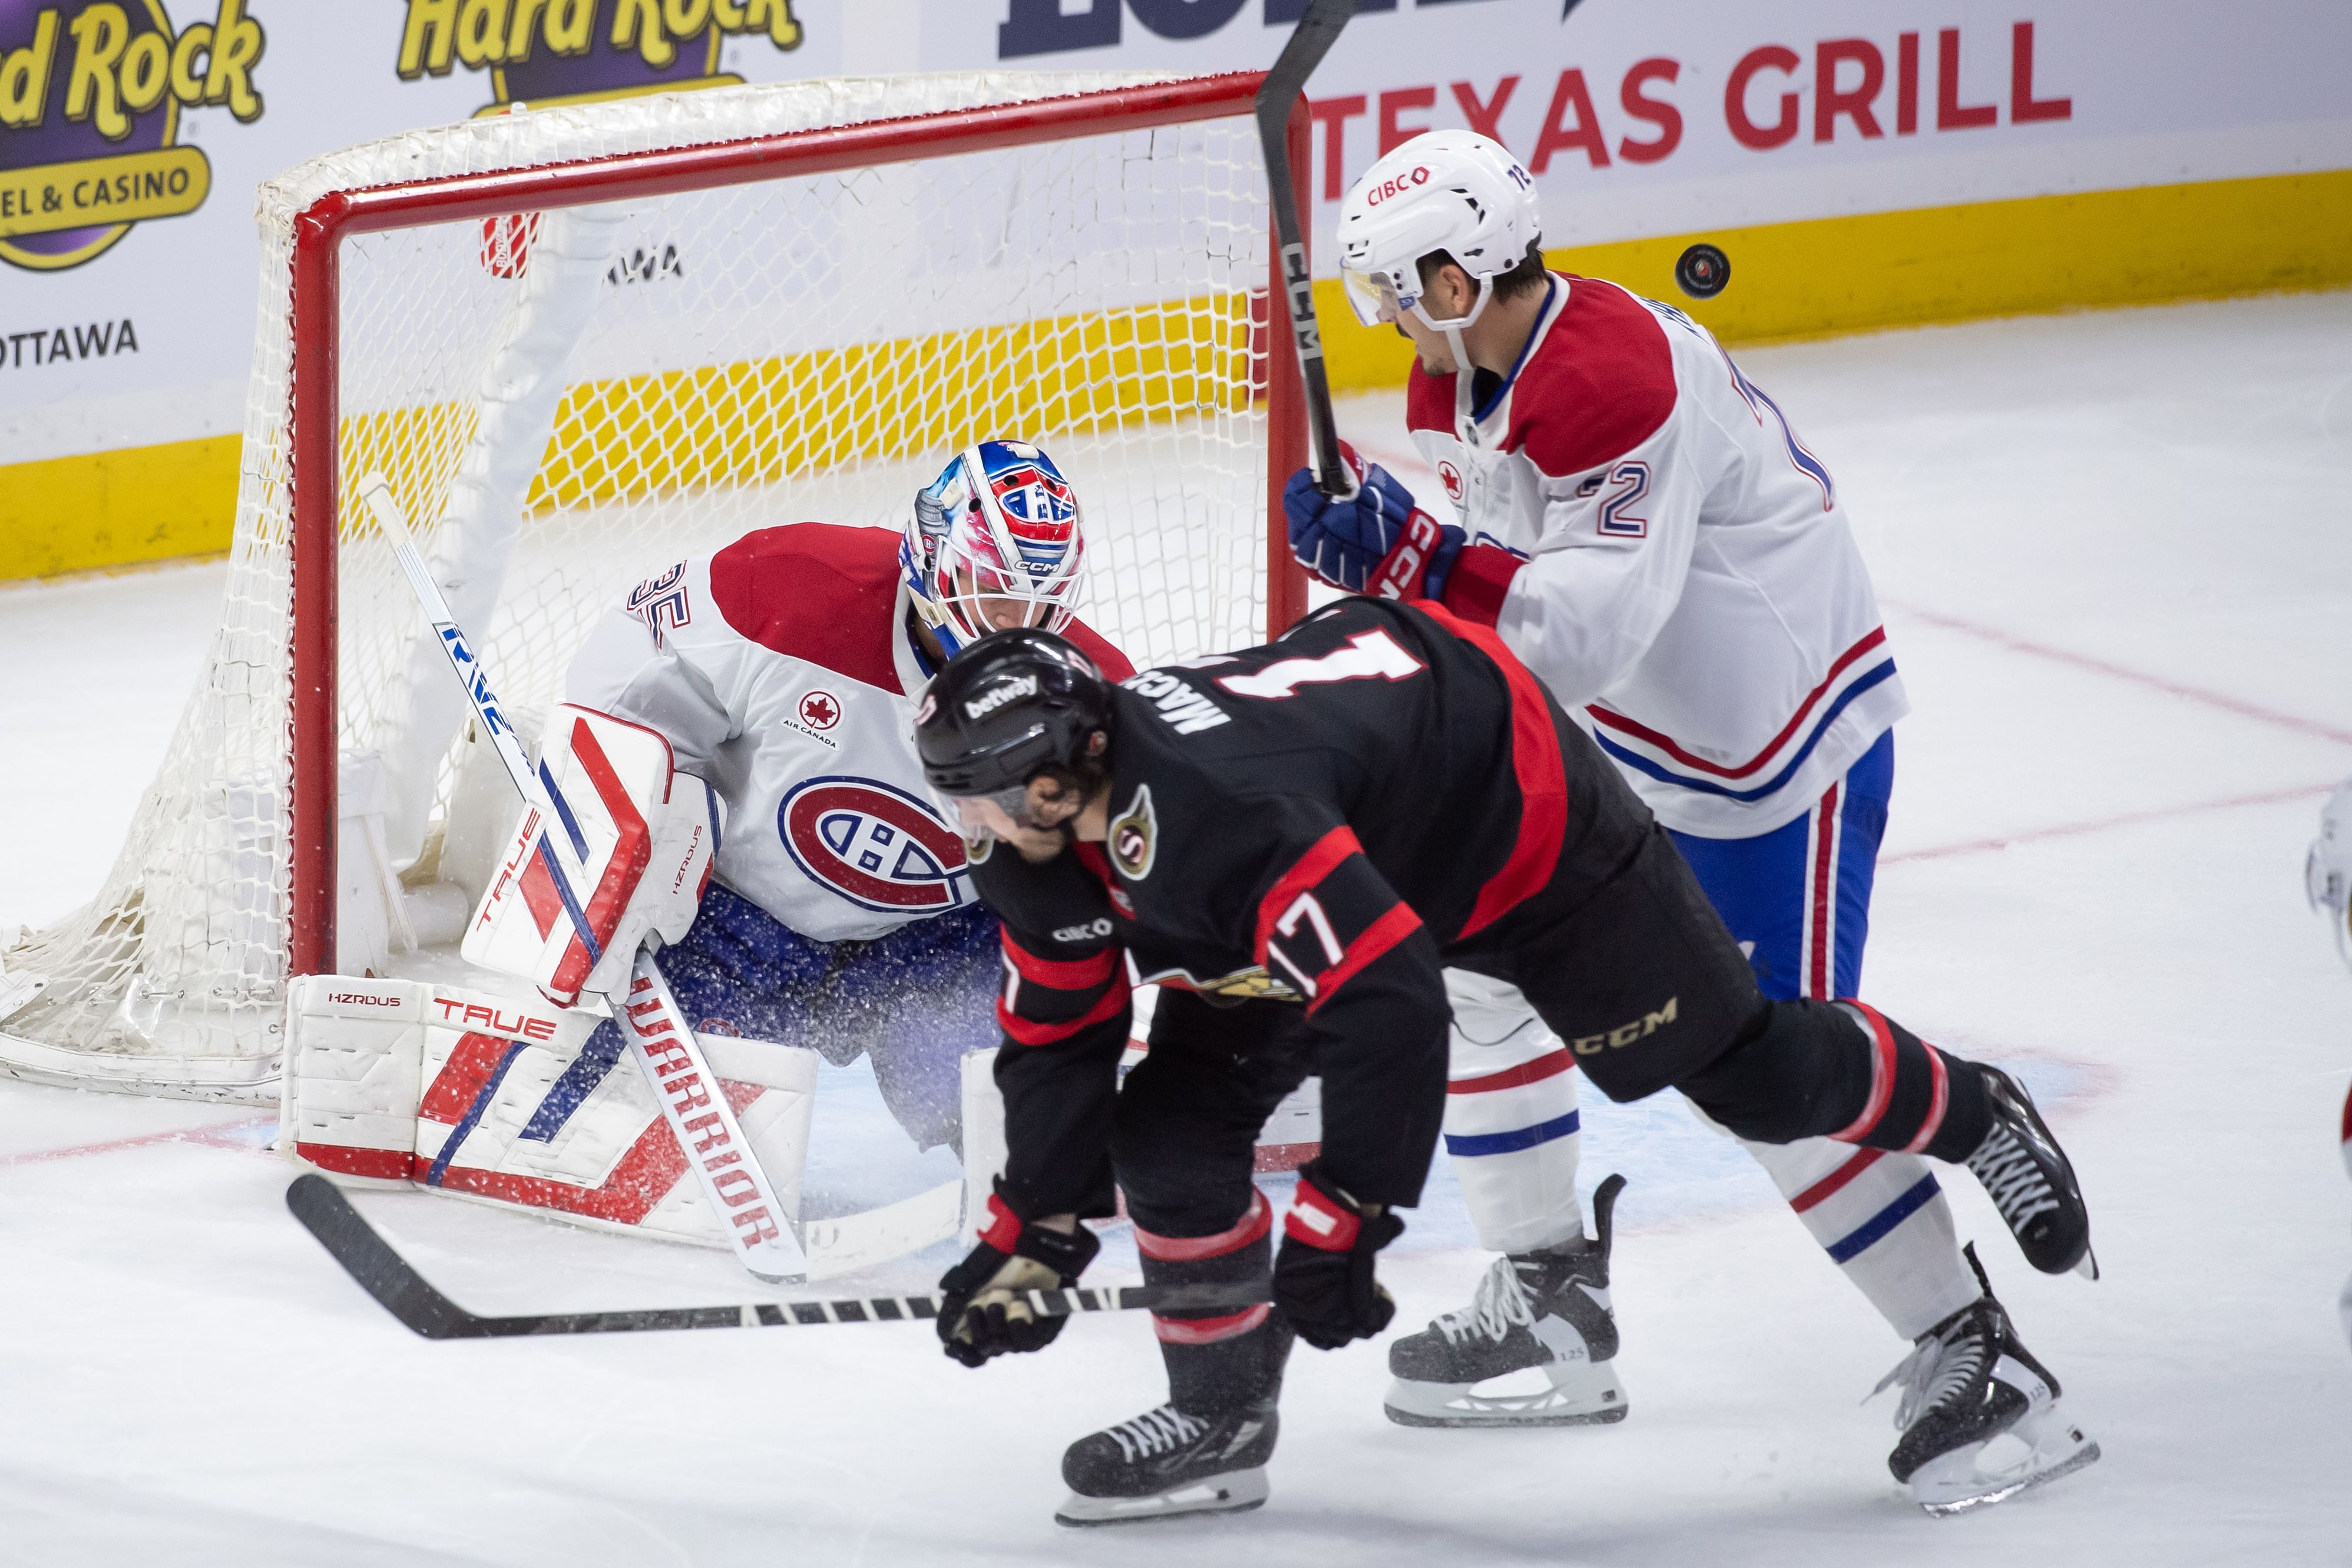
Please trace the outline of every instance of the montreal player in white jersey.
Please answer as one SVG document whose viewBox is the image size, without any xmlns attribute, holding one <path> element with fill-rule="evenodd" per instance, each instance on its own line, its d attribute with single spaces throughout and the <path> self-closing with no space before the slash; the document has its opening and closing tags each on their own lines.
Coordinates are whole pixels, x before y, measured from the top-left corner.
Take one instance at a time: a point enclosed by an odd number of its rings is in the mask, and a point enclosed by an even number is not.
<svg viewBox="0 0 2352 1568">
<path fill-rule="evenodd" d="M 1873 873 L 1893 779 L 1893 726 L 1908 706 L 1833 480 L 1772 402 L 1687 315 L 1607 282 L 1546 271 L 1533 182 L 1503 147 L 1473 132 L 1444 131 L 1415 137 L 1375 163 L 1343 202 L 1339 237 L 1349 300 L 1366 323 L 1391 322 L 1417 350 L 1406 403 L 1413 444 L 1442 482 L 1454 521 L 1440 524 L 1380 467 L 1361 468 L 1354 499 L 1327 500 L 1302 471 L 1286 497 L 1293 547 L 1310 572 L 1346 590 L 1440 600 L 1453 613 L 1492 626 L 1608 752 L 1680 847 L 1771 996 L 1843 998 L 1858 989 Z M 1578 1056 L 1608 1050 L 1607 1038 L 1559 1041 L 1506 985 L 1457 973 L 1445 1143 L 1482 1241 L 1503 1253 L 1468 1306 L 1392 1346 L 1389 1415 L 1414 1426 L 1505 1426 L 1618 1420 L 1627 1410 L 1607 1289 L 1611 1182 L 1598 1194 L 1590 1241 L 1576 1195 Z M 1971 1253 L 1964 1259 L 1935 1176 L 1922 1158 L 1816 1140 L 1782 1148 L 1749 1145 L 1814 1237 L 1915 1351 L 1888 1380 L 1902 1385 L 1891 1469 L 1931 1509 L 1990 1500 L 2091 1461 L 2097 1448 L 2052 1410 L 2059 1385 L 2020 1345 Z M 1979 1474 L 1978 1456 L 2003 1430 L 2033 1446 L 2029 1460 Z M 1490 1395 L 1478 1385 L 1535 1366 L 1543 1390 Z"/>
<path fill-rule="evenodd" d="M 644 582 L 592 628 L 567 670 L 565 702 L 656 730 L 669 742 L 679 772 L 708 780 L 728 808 L 713 875 L 689 933 L 660 952 L 665 974 L 696 1031 L 814 1049 L 838 1066 L 867 1055 L 888 1110 L 920 1148 L 959 1143 L 961 1056 L 996 1044 L 997 922 L 973 893 L 961 837 L 938 816 L 913 747 L 910 718 L 919 691 L 957 648 L 995 629 L 1031 625 L 1055 630 L 1125 677 L 1127 660 L 1071 614 L 1085 564 L 1075 490 L 1044 450 L 1026 443 L 989 439 L 964 450 L 919 496 L 903 532 L 808 521 L 762 529 Z M 609 1068 L 623 1048 L 618 1028 L 607 1023 L 590 1041 L 582 1060 Z"/>
</svg>

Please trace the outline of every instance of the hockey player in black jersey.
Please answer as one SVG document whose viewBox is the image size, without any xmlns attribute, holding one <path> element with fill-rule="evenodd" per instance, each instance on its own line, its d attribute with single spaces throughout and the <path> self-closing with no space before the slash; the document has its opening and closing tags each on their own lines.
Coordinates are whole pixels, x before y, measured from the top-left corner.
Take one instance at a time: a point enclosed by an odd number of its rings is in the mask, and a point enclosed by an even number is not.
<svg viewBox="0 0 2352 1568">
<path fill-rule="evenodd" d="M 948 664 L 918 709 L 917 742 L 930 784 L 962 815 L 979 891 L 1003 919 L 1006 974 L 995 1077 L 1006 1101 L 1008 1161 L 977 1247 L 943 1279 L 942 1341 L 967 1365 L 1050 1342 L 1060 1321 L 1032 1319 L 1014 1293 L 1075 1282 L 1098 1247 L 1082 1221 L 1113 1214 L 1114 1184 L 1124 1191 L 1148 1280 L 1162 1285 L 1272 1282 L 1273 1306 L 1156 1318 L 1171 1387 L 1167 1404 L 1070 1447 L 1063 1521 L 1087 1524 L 1255 1506 L 1264 1500 L 1281 1375 L 1294 1333 L 1324 1349 L 1380 1333 L 1395 1310 L 1373 1268 L 1419 1196 L 1441 1124 L 1446 1078 L 1447 964 L 1516 984 L 1612 1099 L 1632 1100 L 1673 1086 L 1739 1136 L 1773 1143 L 1822 1135 L 1960 1163 L 1998 1145 L 2005 1182 L 2032 1185 L 2037 1201 L 2001 1203 L 2031 1262 L 2058 1273 L 2088 1257 L 2087 1216 L 2069 1164 L 2021 1089 L 1998 1070 L 1941 1052 L 1861 1003 L 1769 1000 L 1673 845 L 1606 760 L 1492 633 L 1432 605 L 1357 598 L 1311 616 L 1274 644 L 1108 683 L 1076 648 L 1046 633 L 1010 631 L 978 641 Z M 1272 1108 L 1310 1072 L 1323 1078 L 1323 1151 L 1302 1171 L 1276 1256 L 1269 1205 L 1251 1183 L 1255 1136 Z M 1130 1022 L 1129 963 L 1162 989 L 1143 1061 L 1118 1079 Z"/>
</svg>

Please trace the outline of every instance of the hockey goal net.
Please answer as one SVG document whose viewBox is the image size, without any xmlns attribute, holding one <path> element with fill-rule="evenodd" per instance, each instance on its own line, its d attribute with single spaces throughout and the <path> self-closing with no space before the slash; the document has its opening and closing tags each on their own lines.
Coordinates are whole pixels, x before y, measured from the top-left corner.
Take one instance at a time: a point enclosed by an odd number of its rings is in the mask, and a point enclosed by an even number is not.
<svg viewBox="0 0 2352 1568">
<path fill-rule="evenodd" d="M 917 487 L 971 440 L 1003 435 L 1044 441 L 1079 489 L 1092 566 L 1082 614 L 1142 666 L 1257 640 L 1304 609 L 1303 587 L 1279 548 L 1279 483 L 1306 453 L 1251 100 L 1259 79 L 988 73 L 733 88 L 509 114 L 407 134 L 315 160 L 263 186 L 261 300 L 228 584 L 205 671 L 113 869 L 91 903 L 0 952 L 0 1071 L 153 1093 L 262 1100 L 274 1096 L 288 977 L 310 973 L 436 974 L 514 808 L 358 490 L 364 475 L 384 475 L 526 740 L 589 619 L 671 563 L 764 525 L 803 520 L 897 527 Z"/>
</svg>

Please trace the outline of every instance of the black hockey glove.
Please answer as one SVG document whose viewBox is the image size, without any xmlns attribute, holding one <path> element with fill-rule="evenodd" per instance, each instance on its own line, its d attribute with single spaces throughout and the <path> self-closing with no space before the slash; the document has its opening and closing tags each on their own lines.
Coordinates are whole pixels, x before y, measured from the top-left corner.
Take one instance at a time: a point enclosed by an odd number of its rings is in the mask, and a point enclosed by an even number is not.
<svg viewBox="0 0 2352 1568">
<path fill-rule="evenodd" d="M 1395 1302 L 1374 1278 L 1374 1254 L 1403 1231 L 1403 1223 L 1389 1211 L 1368 1216 L 1360 1205 L 1321 1177 L 1318 1160 L 1301 1168 L 1294 1205 L 1287 1215 L 1275 1270 L 1275 1301 L 1303 1340 L 1327 1351 L 1381 1332 L 1394 1317 Z"/>
<path fill-rule="evenodd" d="M 975 1369 L 995 1354 L 1039 1351 L 1060 1333 L 1065 1318 L 1037 1316 L 1017 1297 L 1024 1291 L 1071 1288 L 1099 1250 L 1099 1239 L 1082 1223 L 1068 1234 L 1024 1224 L 994 1194 L 988 1205 L 989 1223 L 974 1250 L 941 1278 L 942 1306 L 936 1326 L 948 1356 Z"/>
</svg>

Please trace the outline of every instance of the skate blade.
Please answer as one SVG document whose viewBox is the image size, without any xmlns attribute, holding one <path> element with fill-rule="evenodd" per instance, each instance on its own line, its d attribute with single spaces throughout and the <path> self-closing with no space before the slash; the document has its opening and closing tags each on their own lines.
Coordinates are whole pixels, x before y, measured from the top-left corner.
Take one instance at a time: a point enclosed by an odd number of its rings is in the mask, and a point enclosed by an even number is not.
<svg viewBox="0 0 2352 1568">
<path fill-rule="evenodd" d="M 2074 1267 L 2074 1272 L 2094 1281 L 2100 1279 L 2100 1271 L 2095 1253 L 2086 1244 L 2084 1258 Z"/>
<path fill-rule="evenodd" d="M 1270 1494 L 1264 1466 L 1210 1477 L 1167 1491 L 1137 1498 L 1090 1497 L 1072 1492 L 1055 1512 L 1056 1522 L 1066 1526 L 1084 1527 L 1145 1522 L 1191 1514 L 1248 1511 L 1263 1505 Z"/>
<path fill-rule="evenodd" d="M 1420 1427 L 1549 1426 L 1611 1424 L 1624 1419 L 1630 1408 L 1612 1363 L 1564 1363 L 1470 1384 L 1449 1384 L 1393 1380 L 1383 1406 L 1388 1418 L 1400 1425 Z M 1530 1373 L 1538 1385 L 1522 1390 L 1507 1385 L 1528 1381 Z"/>
<path fill-rule="evenodd" d="M 2036 1418 L 2021 1423 L 2009 1434 L 2032 1445 L 2020 1460 L 1990 1472 L 1978 1469 L 1978 1461 L 1990 1443 L 1972 1445 L 1932 1461 L 1911 1478 L 1910 1488 L 1914 1499 L 1930 1516 L 1946 1517 L 1997 1504 L 2086 1467 L 2102 1458 L 2099 1447 L 2054 1405 Z"/>
</svg>

